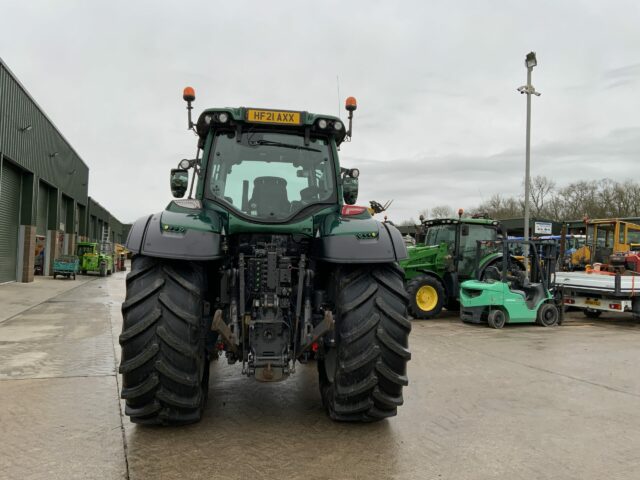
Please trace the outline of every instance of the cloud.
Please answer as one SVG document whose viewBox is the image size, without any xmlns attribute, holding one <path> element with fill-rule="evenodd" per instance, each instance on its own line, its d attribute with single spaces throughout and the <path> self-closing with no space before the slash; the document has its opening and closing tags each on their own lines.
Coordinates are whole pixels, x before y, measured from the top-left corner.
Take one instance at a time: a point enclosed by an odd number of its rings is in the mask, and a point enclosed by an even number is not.
<svg viewBox="0 0 640 480">
<path fill-rule="evenodd" d="M 506 0 L 488 3 L 472 1 L 343 2 L 332 0 L 311 6 L 297 2 L 182 2 L 178 7 L 161 2 L 52 2 L 37 0 L 29 2 L 4 2 L 0 38 L 4 59 L 90 167 L 90 194 L 124 222 L 163 208 L 169 200 L 168 173 L 180 159 L 195 155 L 195 138 L 186 129 L 186 114 L 180 91 L 187 84 L 197 88 L 196 112 L 209 106 L 256 106 L 296 109 L 335 114 L 348 94 L 358 97 L 353 142 L 342 147 L 343 164 L 362 168 L 361 201 L 395 199 L 390 213 L 398 220 L 416 216 L 419 209 L 439 204 L 469 207 L 496 193 L 516 194 L 521 190 L 524 167 L 525 98 L 514 90 L 525 82 L 524 54 L 535 49 L 540 63 L 534 71 L 534 84 L 544 95 L 533 102 L 532 173 L 551 176 L 561 185 L 577 179 L 623 178 L 636 168 L 639 153 L 637 110 L 640 100 L 637 87 L 640 35 L 638 2 L 624 0 L 615 9 L 595 0 L 582 2 L 581 7 L 546 0 L 535 8 Z M 337 91 L 336 76 L 340 78 L 340 98 Z"/>
</svg>

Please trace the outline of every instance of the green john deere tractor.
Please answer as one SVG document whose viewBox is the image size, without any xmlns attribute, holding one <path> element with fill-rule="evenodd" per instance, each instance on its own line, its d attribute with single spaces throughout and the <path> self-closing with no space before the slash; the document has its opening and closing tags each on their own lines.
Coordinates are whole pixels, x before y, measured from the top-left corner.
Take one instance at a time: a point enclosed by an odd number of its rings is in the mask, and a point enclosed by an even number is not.
<svg viewBox="0 0 640 480">
<path fill-rule="evenodd" d="M 475 276 L 475 266 L 476 244 L 477 240 L 487 240 L 480 265 L 481 274 L 489 267 L 498 264 L 502 255 L 500 248 L 492 248 L 490 242 L 502 238 L 503 233 L 499 222 L 479 215 L 471 218 L 463 218 L 461 210 L 458 218 L 422 220 L 420 242 L 416 246 L 408 247 L 408 258 L 399 263 L 405 271 L 406 290 L 409 295 L 409 311 L 414 318 L 427 319 L 437 316 L 444 307 L 456 311 L 459 307 L 459 295 L 460 283 Z M 510 265 L 515 269 L 524 270 L 524 266 L 514 257 L 510 257 Z"/>
<path fill-rule="evenodd" d="M 333 420 L 369 422 L 392 416 L 403 402 L 402 389 L 407 385 L 408 337 L 411 326 L 406 312 L 407 300 L 399 261 L 407 256 L 402 237 L 396 228 L 373 219 L 365 207 L 356 206 L 359 170 L 340 167 L 337 147 L 350 138 L 355 99 L 348 98 L 349 130 L 339 118 L 306 112 L 244 108 L 216 108 L 204 110 L 195 124 L 191 122 L 191 103 L 196 97 L 190 87 L 183 92 L 189 115 L 188 125 L 199 135 L 196 159 L 184 159 L 171 173 L 172 195 L 181 199 L 189 187 L 189 171 L 193 171 L 188 198 L 172 201 L 162 212 L 140 218 L 132 227 L 126 245 L 133 253 L 131 270 L 127 277 L 121 337 L 123 386 L 121 394 L 131 421 L 143 424 L 183 424 L 200 420 L 208 394 L 209 362 L 223 354 L 229 363 L 240 363 L 242 374 L 267 382 L 281 380 L 295 372 L 296 362 L 316 354 L 321 397 L 327 413 Z"/>
<path fill-rule="evenodd" d="M 78 256 L 80 264 L 79 268 L 82 274 L 85 275 L 90 272 L 97 272 L 102 277 L 110 275 L 114 272 L 114 257 L 112 244 L 107 242 L 78 242 L 76 250 L 76 255 Z"/>
</svg>

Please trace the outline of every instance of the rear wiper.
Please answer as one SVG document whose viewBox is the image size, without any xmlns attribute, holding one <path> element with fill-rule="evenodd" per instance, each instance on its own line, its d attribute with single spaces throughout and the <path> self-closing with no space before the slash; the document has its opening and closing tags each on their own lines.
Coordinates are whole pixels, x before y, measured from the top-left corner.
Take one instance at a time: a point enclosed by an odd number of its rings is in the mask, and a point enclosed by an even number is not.
<svg viewBox="0 0 640 480">
<path fill-rule="evenodd" d="M 255 146 L 259 145 L 272 146 L 276 146 L 284 148 L 317 152 L 321 152 L 321 150 L 308 147 L 274 141 L 266 140 L 258 140 L 254 142 L 249 142 L 249 145 Z"/>
</svg>

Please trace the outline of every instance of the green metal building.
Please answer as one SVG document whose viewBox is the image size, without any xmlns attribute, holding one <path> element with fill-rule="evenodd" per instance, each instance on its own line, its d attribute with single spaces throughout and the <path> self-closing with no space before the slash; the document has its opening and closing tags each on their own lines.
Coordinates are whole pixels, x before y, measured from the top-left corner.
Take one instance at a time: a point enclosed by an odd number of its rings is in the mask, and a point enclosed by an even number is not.
<svg viewBox="0 0 640 480">
<path fill-rule="evenodd" d="M 112 239 L 122 240 L 123 225 L 88 195 L 89 168 L 2 60 L 0 58 L 0 283 L 15 281 L 29 282 L 33 280 L 34 271 L 47 275 L 56 256 L 74 252 L 77 241 L 86 239 L 99 240 L 103 227 L 108 229 Z"/>
</svg>

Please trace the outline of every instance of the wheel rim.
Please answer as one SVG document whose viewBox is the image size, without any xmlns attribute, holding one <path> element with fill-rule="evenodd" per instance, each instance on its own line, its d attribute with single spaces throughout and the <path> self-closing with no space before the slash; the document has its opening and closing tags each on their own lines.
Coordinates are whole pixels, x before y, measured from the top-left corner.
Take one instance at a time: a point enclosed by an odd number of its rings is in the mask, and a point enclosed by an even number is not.
<svg viewBox="0 0 640 480">
<path fill-rule="evenodd" d="M 554 322 L 555 317 L 555 313 L 553 308 L 547 308 L 543 314 L 543 320 L 544 320 L 546 324 L 550 324 Z"/>
<path fill-rule="evenodd" d="M 430 311 L 434 309 L 437 304 L 438 300 L 438 296 L 437 292 L 433 286 L 427 285 L 422 285 L 416 293 L 416 303 L 419 308 L 423 311 Z"/>
</svg>

